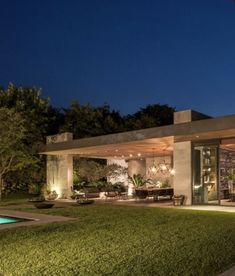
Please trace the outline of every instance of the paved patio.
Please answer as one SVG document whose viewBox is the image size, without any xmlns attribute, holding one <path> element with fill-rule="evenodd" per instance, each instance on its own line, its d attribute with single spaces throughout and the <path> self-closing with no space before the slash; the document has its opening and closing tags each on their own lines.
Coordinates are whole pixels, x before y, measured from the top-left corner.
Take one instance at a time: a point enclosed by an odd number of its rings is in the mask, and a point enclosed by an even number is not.
<svg viewBox="0 0 235 276">
<path fill-rule="evenodd" d="M 24 221 L 15 223 L 7 224 L 1 224 L 0 226 L 0 230 L 3 229 L 8 229 L 23 226 L 32 226 L 45 224 L 55 222 L 62 222 L 76 220 L 75 218 L 61 216 L 47 215 L 35 213 L 18 211 L 14 210 L 10 210 L 0 209 L 0 215 L 5 216 L 7 216 L 19 218 L 29 219 L 31 221 Z"/>
<path fill-rule="evenodd" d="M 226 206 L 210 205 L 206 205 L 178 206 L 174 206 L 172 202 L 170 201 L 164 201 L 154 202 L 151 200 L 140 200 L 128 199 L 130 200 L 126 200 L 108 201 L 111 203 L 117 205 L 128 205 L 148 207 L 159 208 L 170 208 L 190 210 L 212 211 L 228 212 L 235 213 L 235 206 Z"/>
</svg>

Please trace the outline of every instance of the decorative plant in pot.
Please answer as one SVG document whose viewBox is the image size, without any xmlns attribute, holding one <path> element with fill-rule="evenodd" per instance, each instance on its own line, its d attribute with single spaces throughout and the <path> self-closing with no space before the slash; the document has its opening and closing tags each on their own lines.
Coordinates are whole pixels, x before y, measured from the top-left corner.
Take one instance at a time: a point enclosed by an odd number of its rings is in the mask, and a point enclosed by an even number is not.
<svg viewBox="0 0 235 276">
<path fill-rule="evenodd" d="M 44 195 L 46 193 L 45 190 L 45 186 L 46 188 L 45 184 L 40 190 L 40 193 L 35 197 L 30 200 L 30 202 L 32 202 L 36 208 L 41 209 L 51 208 L 55 205 L 53 203 L 47 202 L 46 203 L 46 199 Z M 53 194 L 54 196 L 54 193 Z"/>
<path fill-rule="evenodd" d="M 91 199 L 85 198 L 78 198 L 76 202 L 77 202 L 78 205 L 85 205 L 94 203 L 95 201 Z"/>
<path fill-rule="evenodd" d="M 45 200 L 45 198 L 43 194 L 40 194 L 30 199 L 29 202 L 34 202 L 32 203 L 37 202 L 44 202 Z"/>
<path fill-rule="evenodd" d="M 144 179 L 144 177 L 140 174 L 133 174 L 133 176 L 128 176 L 128 179 L 131 184 L 136 188 L 139 188 L 146 185 L 146 184 L 151 183 L 151 180 L 149 179 Z"/>
<path fill-rule="evenodd" d="M 57 199 L 59 195 L 57 193 L 54 189 L 53 191 L 48 191 L 47 194 L 48 192 L 47 199 L 49 201 L 53 201 Z"/>
</svg>

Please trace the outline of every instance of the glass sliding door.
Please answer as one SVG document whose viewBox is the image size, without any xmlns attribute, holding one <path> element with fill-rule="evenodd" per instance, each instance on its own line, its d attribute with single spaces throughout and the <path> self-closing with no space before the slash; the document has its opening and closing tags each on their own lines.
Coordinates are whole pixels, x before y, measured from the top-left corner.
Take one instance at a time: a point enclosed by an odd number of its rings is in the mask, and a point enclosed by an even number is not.
<svg viewBox="0 0 235 276">
<path fill-rule="evenodd" d="M 219 204 L 218 187 L 218 145 L 195 145 L 193 151 L 193 204 Z"/>
</svg>

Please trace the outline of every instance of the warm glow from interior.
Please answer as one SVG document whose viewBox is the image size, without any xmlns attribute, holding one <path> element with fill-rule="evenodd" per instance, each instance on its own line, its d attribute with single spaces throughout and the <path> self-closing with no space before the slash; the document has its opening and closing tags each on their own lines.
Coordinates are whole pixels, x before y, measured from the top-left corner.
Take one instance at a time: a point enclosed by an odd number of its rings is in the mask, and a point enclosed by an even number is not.
<svg viewBox="0 0 235 276">
<path fill-rule="evenodd" d="M 171 169 L 170 173 L 171 175 L 175 175 L 175 169 Z"/>
</svg>

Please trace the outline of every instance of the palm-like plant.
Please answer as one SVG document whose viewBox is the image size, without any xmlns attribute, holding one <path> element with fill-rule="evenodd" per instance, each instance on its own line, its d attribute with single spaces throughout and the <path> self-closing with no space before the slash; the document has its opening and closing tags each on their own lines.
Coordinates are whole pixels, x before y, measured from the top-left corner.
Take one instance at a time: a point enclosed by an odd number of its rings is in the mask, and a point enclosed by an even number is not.
<svg viewBox="0 0 235 276">
<path fill-rule="evenodd" d="M 134 187 L 138 188 L 139 187 L 143 186 L 148 183 L 150 183 L 150 179 L 144 179 L 144 177 L 140 174 L 135 174 L 132 176 L 128 176 L 128 179 L 130 183 L 134 185 Z"/>
</svg>

